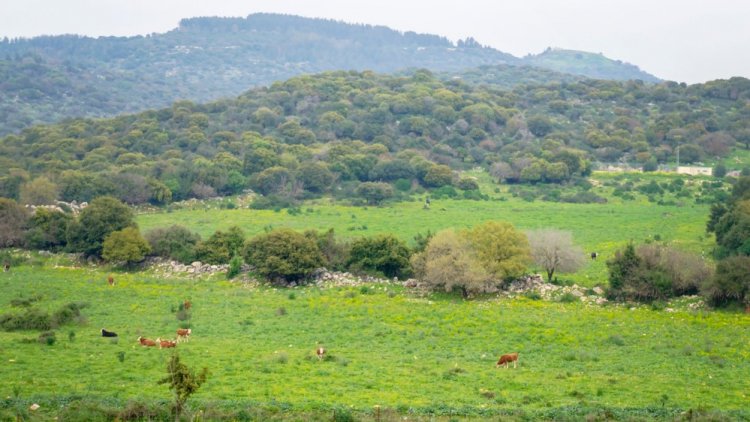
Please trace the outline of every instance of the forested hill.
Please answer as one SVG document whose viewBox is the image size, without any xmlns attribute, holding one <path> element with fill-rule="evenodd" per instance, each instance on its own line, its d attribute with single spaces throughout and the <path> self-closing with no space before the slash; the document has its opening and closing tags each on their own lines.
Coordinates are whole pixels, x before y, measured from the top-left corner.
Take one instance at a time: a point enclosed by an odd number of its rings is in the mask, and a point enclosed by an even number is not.
<svg viewBox="0 0 750 422">
<path fill-rule="evenodd" d="M 263 86 L 297 75 L 332 70 L 368 70 L 390 72 L 411 68 L 425 68 L 435 71 L 458 71 L 483 65 L 529 65 L 528 61 L 481 45 L 471 38 L 455 44 L 443 37 L 406 32 L 402 33 L 382 26 L 356 25 L 328 20 L 271 14 L 255 14 L 244 18 L 196 18 L 183 20 L 177 29 L 165 33 L 131 37 L 42 36 L 30 39 L 3 40 L 0 44 L 0 134 L 15 132 L 32 124 L 54 122 L 67 117 L 90 116 L 106 116 L 166 106 L 179 99 L 203 102 L 223 97 L 235 96 L 254 86 Z M 561 60 L 539 62 L 536 66 L 609 79 L 637 79 L 654 82 L 658 79 L 632 66 L 602 58 L 588 66 L 565 66 Z"/>
<path fill-rule="evenodd" d="M 0 197 L 23 198 L 24 189 L 68 200 L 86 200 L 108 193 L 131 203 L 156 202 L 239 193 L 247 188 L 292 200 L 328 192 L 349 197 L 376 188 L 383 190 L 453 185 L 471 188 L 453 177 L 450 171 L 483 166 L 498 178 L 509 182 L 558 183 L 586 175 L 594 161 L 619 161 L 648 164 L 674 162 L 677 146 L 683 164 L 727 155 L 735 146 L 747 149 L 750 142 L 750 80 L 739 78 L 689 86 L 673 83 L 651 85 L 635 81 L 624 82 L 593 80 L 526 85 L 506 90 L 440 79 L 424 69 L 406 77 L 342 71 L 299 77 L 247 92 L 239 97 L 201 105 L 182 100 L 168 108 L 106 119 L 77 119 L 50 126 L 37 126 L 0 139 Z"/>
</svg>

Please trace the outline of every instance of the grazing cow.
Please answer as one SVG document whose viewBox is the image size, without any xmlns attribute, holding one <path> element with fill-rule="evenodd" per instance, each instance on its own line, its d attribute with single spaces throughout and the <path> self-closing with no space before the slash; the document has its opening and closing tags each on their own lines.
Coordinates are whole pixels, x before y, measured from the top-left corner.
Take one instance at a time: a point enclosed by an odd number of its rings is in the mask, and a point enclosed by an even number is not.
<svg viewBox="0 0 750 422">
<path fill-rule="evenodd" d="M 157 345 L 155 341 L 154 340 L 146 339 L 148 338 L 139 337 L 138 340 L 141 345 L 147 347 L 153 347 Z"/>
<path fill-rule="evenodd" d="M 186 310 L 190 310 L 190 309 L 192 305 L 190 301 L 189 300 L 185 300 L 183 304 L 183 309 Z"/>
<path fill-rule="evenodd" d="M 318 358 L 318 359 L 322 360 L 323 359 L 326 352 L 326 349 L 322 347 L 318 347 L 316 350 L 316 354 Z"/>
<path fill-rule="evenodd" d="M 179 342 L 183 340 L 187 342 L 189 341 L 189 337 L 191 333 L 191 329 L 189 328 L 187 329 L 177 329 L 176 334 L 177 332 L 177 342 Z"/>
<path fill-rule="evenodd" d="M 514 368 L 517 368 L 518 354 L 516 351 L 515 353 L 505 354 L 500 357 L 496 365 L 496 369 L 497 368 L 501 366 L 505 366 L 507 368 L 509 367 L 509 363 L 512 362 L 514 363 Z"/>
<path fill-rule="evenodd" d="M 102 337 L 118 337 L 118 335 L 114 332 L 108 331 L 102 327 L 101 332 Z"/>
<path fill-rule="evenodd" d="M 590 255 L 592 260 L 595 260 L 599 255 L 599 253 L 597 252 L 591 252 L 591 254 Z"/>
<path fill-rule="evenodd" d="M 177 344 L 177 342 L 176 341 L 166 340 L 162 340 L 158 338 L 157 337 L 156 342 L 159 346 L 160 349 L 165 348 L 175 348 Z"/>
<path fill-rule="evenodd" d="M 6 262 L 5 264 L 4 262 L 4 272 L 8 272 L 10 269 L 10 264 Z"/>
<path fill-rule="evenodd" d="M 110 275 L 109 277 L 108 275 L 107 281 L 109 285 L 110 286 L 114 286 L 115 282 L 113 277 Z"/>
</svg>

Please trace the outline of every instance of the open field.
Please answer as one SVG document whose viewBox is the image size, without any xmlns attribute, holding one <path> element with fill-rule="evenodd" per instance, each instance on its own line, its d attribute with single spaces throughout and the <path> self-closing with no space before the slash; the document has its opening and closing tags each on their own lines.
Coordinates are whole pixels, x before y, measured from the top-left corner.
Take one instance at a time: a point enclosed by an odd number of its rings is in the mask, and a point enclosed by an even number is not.
<svg viewBox="0 0 750 422">
<path fill-rule="evenodd" d="M 333 228 L 338 236 L 348 237 L 367 236 L 382 233 L 391 233 L 409 242 L 418 233 L 434 232 L 446 228 L 468 228 L 488 220 L 500 220 L 510 222 L 520 229 L 552 228 L 571 231 L 575 242 L 587 252 L 598 251 L 602 258 L 588 263 L 586 267 L 576 274 L 560 275 L 586 286 L 605 284 L 607 276 L 605 262 L 618 249 L 631 240 L 636 243 L 656 239 L 670 242 L 676 247 L 708 255 L 714 243 L 712 238 L 704 234 L 710 206 L 685 199 L 679 205 L 660 205 L 647 201 L 643 195 L 637 195 L 634 201 L 624 201 L 611 195 L 612 189 L 604 186 L 593 188 L 596 193 L 608 199 L 607 204 L 579 204 L 536 201 L 528 202 L 508 194 L 507 185 L 497 193 L 493 192 L 496 185 L 488 183 L 486 173 L 476 173 L 480 178 L 483 192 L 491 195 L 492 199 L 485 201 L 442 199 L 433 201 L 429 210 L 423 209 L 423 201 L 402 202 L 380 207 L 358 207 L 336 204 L 327 199 L 306 202 L 298 215 L 284 210 L 221 209 L 199 205 L 194 209 L 180 209 L 170 212 L 145 213 L 137 216 L 137 221 L 142 231 L 179 224 L 199 233 L 205 238 L 218 229 L 226 229 L 234 225 L 241 227 L 249 237 L 271 228 L 286 227 L 301 231 L 306 229 L 325 230 Z M 630 176 L 645 180 L 670 181 L 676 177 L 648 174 Z M 599 173 L 596 178 L 602 183 L 622 175 Z"/>
<path fill-rule="evenodd" d="M 174 316 L 178 304 L 187 297 L 193 301 L 191 342 L 178 346 L 182 359 L 193 368 L 209 367 L 210 379 L 194 398 L 194 404 L 218 402 L 230 407 L 264 406 L 295 414 L 343 407 L 363 416 L 377 405 L 401 413 L 452 415 L 533 414 L 559 418 L 582 409 L 608 409 L 615 414 L 669 417 L 691 407 L 734 412 L 732 418 L 747 418 L 750 384 L 750 317 L 745 314 L 681 310 L 670 312 L 617 306 L 597 307 L 516 299 L 464 301 L 443 294 L 419 299 L 395 284 L 325 289 L 310 287 L 285 290 L 244 286 L 217 280 L 160 279 L 149 273 L 115 273 L 116 287 L 107 286 L 105 272 L 92 268 L 55 268 L 49 263 L 14 267 L 10 273 L 0 273 L 0 313 L 20 312 L 9 304 L 13 298 L 41 295 L 40 308 L 51 311 L 73 300 L 86 302 L 86 324 L 60 327 L 54 346 L 38 344 L 35 331 L 0 332 L 0 396 L 12 397 L 16 386 L 23 400 L 41 402 L 45 411 L 80 396 L 112 402 L 169 400 L 170 392 L 155 382 L 163 377 L 170 351 L 138 347 L 136 337 L 171 337 L 181 322 Z M 521 366 L 516 370 L 494 369 L 498 354 L 519 350 Z M 330 360 L 320 361 L 312 353 L 319 341 L 329 350 Z M 99 337 L 101 326 L 120 333 L 118 342 Z"/>
</svg>

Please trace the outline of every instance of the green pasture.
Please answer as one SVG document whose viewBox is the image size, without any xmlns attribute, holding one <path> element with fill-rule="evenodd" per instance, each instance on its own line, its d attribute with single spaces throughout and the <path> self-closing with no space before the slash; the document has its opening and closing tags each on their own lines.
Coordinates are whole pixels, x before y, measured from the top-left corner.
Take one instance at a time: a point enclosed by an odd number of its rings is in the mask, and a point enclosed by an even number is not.
<svg viewBox="0 0 750 422">
<path fill-rule="evenodd" d="M 305 202 L 298 214 L 282 210 L 223 209 L 209 204 L 175 210 L 171 212 L 163 211 L 139 214 L 136 219 L 142 231 L 179 224 L 199 233 L 205 238 L 215 231 L 236 225 L 242 228 L 249 237 L 269 229 L 285 227 L 301 231 L 309 229 L 322 230 L 334 229 L 338 236 L 349 238 L 390 232 L 408 242 L 417 234 L 449 228 L 468 228 L 488 220 L 508 221 L 523 230 L 549 228 L 572 231 L 575 242 L 581 246 L 585 253 L 598 252 L 602 257 L 595 261 L 587 260 L 586 266 L 576 274 L 560 275 L 583 285 L 591 286 L 606 283 L 607 275 L 605 262 L 618 249 L 630 241 L 638 243 L 655 239 L 668 242 L 678 248 L 709 255 L 715 241 L 704 232 L 709 210 L 708 205 L 683 200 L 674 205 L 657 205 L 638 193 L 634 201 L 624 201 L 611 195 L 612 189 L 603 184 L 619 175 L 598 174 L 601 185 L 593 188 L 594 192 L 609 199 L 606 204 L 578 204 L 537 201 L 528 202 L 509 194 L 507 186 L 494 192 L 495 185 L 487 182 L 480 173 L 482 191 L 491 195 L 491 199 L 486 201 L 455 199 L 433 199 L 428 210 L 421 199 L 391 204 L 380 207 L 358 207 L 339 204 L 327 199 Z M 635 175 L 646 180 L 670 181 L 673 177 L 661 175 Z"/>
<path fill-rule="evenodd" d="M 369 413 L 375 405 L 401 413 L 485 415 L 514 411 L 543 412 L 578 407 L 673 413 L 698 408 L 746 413 L 750 399 L 750 316 L 736 313 L 679 310 L 672 312 L 617 306 L 601 307 L 501 298 L 467 301 L 443 295 L 420 298 L 393 284 L 362 287 L 274 289 L 215 280 L 195 280 L 159 277 L 151 273 L 115 273 L 116 286 L 108 286 L 105 272 L 90 268 L 53 267 L 50 260 L 43 264 L 14 267 L 10 273 L 0 273 L 0 313 L 20 312 L 9 304 L 13 298 L 41 295 L 40 308 L 51 311 L 71 301 L 87 302 L 85 324 L 59 327 L 55 345 L 36 343 L 37 331 L 0 332 L 0 396 L 11 397 L 19 390 L 21 398 L 49 403 L 58 397 L 81 396 L 123 401 L 171 399 L 166 387 L 155 382 L 164 376 L 170 351 L 139 347 L 137 336 L 172 338 L 179 323 L 175 311 L 184 298 L 192 300 L 191 341 L 177 346 L 182 359 L 193 368 L 207 367 L 212 374 L 193 402 L 219 401 L 275 406 L 291 413 L 341 407 Z M 519 369 L 494 369 L 498 354 L 519 351 Z M 318 361 L 313 351 L 319 342 L 329 350 L 330 360 Z M 121 335 L 116 341 L 99 337 L 102 326 Z M 596 240 L 595 229 L 580 230 Z"/>
</svg>

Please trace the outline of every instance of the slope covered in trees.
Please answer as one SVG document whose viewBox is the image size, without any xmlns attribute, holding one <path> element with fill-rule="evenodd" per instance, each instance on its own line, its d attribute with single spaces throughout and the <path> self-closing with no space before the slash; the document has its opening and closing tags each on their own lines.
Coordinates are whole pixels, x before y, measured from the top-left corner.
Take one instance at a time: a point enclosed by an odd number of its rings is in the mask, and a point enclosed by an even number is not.
<svg viewBox="0 0 750 422">
<path fill-rule="evenodd" d="M 325 193 L 335 187 L 339 195 L 354 196 L 360 183 L 385 183 L 365 189 L 408 189 L 412 182 L 429 188 L 454 185 L 472 188 L 450 172 L 482 165 L 501 181 L 537 183 L 563 182 L 589 172 L 593 161 L 644 163 L 674 162 L 678 146 L 682 164 L 726 155 L 737 142 L 750 143 L 750 81 L 740 78 L 690 86 L 667 83 L 653 86 L 642 83 L 587 80 L 540 85 L 527 85 L 510 90 L 474 86 L 455 81 L 444 82 L 424 69 L 406 77 L 383 76 L 369 72 L 335 72 L 299 77 L 250 91 L 237 98 L 200 105 L 182 100 L 167 108 L 102 120 L 77 119 L 51 126 L 37 126 L 0 140 L 0 197 L 38 197 L 27 193 L 40 191 L 67 200 L 86 200 L 108 193 L 130 203 L 154 202 L 237 193 L 249 187 L 264 194 L 298 198 Z"/>
<path fill-rule="evenodd" d="M 425 68 L 435 71 L 456 71 L 483 65 L 525 65 L 527 61 L 482 45 L 470 38 L 455 44 L 443 37 L 406 32 L 402 33 L 382 26 L 354 25 L 328 20 L 269 14 L 255 14 L 244 18 L 195 18 L 182 20 L 178 28 L 163 34 L 129 37 L 48 36 L 0 41 L 0 134 L 15 132 L 34 123 L 56 122 L 66 117 L 99 117 L 166 106 L 177 100 L 206 101 L 238 94 L 254 86 L 262 86 L 297 75 L 332 70 L 368 70 L 390 72 L 411 68 Z M 601 57 L 604 67 L 595 74 L 601 78 L 656 80 L 652 75 Z M 560 69 L 560 63 L 550 63 L 551 69 Z M 546 67 L 549 63 L 540 61 L 539 66 Z M 591 74 L 592 69 L 585 69 L 584 75 Z"/>
</svg>

